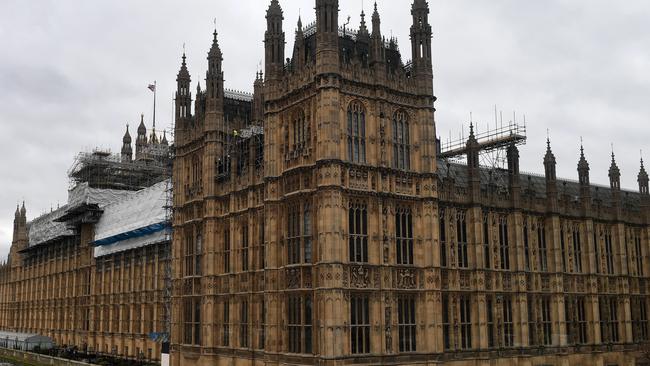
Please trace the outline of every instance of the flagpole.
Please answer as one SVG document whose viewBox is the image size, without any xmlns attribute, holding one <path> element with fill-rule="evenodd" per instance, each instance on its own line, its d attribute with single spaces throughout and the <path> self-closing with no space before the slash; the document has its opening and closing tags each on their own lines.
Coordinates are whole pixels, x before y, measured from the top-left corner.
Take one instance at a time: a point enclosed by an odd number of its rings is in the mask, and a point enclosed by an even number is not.
<svg viewBox="0 0 650 366">
<path fill-rule="evenodd" d="M 153 127 L 155 130 L 155 126 L 156 108 L 156 89 L 157 89 L 156 85 L 156 81 L 154 81 L 154 93 L 153 118 Z"/>
</svg>

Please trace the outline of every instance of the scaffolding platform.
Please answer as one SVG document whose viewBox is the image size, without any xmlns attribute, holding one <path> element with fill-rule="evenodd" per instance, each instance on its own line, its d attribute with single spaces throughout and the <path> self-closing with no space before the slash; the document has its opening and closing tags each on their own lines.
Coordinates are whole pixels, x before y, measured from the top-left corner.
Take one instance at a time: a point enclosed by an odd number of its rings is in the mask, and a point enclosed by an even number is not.
<svg viewBox="0 0 650 366">
<path fill-rule="evenodd" d="M 475 137 L 478 143 L 480 152 L 490 152 L 495 150 L 504 149 L 511 145 L 523 145 L 526 141 L 526 127 L 515 123 L 509 123 L 508 125 L 499 127 L 482 133 L 476 133 Z M 467 138 L 461 137 L 460 139 L 441 144 L 441 150 L 439 157 L 443 159 L 452 159 L 467 154 Z"/>
</svg>

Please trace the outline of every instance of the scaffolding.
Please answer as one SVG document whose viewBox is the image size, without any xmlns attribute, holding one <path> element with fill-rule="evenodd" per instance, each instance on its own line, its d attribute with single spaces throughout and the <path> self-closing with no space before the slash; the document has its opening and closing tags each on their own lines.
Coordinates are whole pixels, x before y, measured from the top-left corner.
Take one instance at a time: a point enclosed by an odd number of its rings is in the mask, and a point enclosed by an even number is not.
<svg viewBox="0 0 650 366">
<path fill-rule="evenodd" d="M 67 172 L 70 180 L 70 189 L 82 183 L 88 183 L 89 187 L 94 188 L 124 190 L 134 191 L 149 187 L 166 179 L 169 175 L 166 171 L 166 159 L 159 160 L 151 159 L 144 159 L 133 161 L 123 161 L 119 155 L 111 154 L 110 151 L 96 149 L 91 152 L 84 152 L 80 153 L 76 156 L 72 166 Z"/>
<path fill-rule="evenodd" d="M 217 181 L 222 182 L 228 181 L 231 178 L 233 157 L 235 164 L 235 173 L 239 176 L 244 175 L 248 170 L 252 162 L 254 170 L 263 168 L 264 162 L 264 130 L 262 126 L 254 125 L 249 125 L 240 131 L 235 130 L 230 134 L 226 135 L 222 156 L 217 161 Z"/>
<path fill-rule="evenodd" d="M 479 149 L 482 153 L 486 153 L 496 151 L 503 150 L 512 145 L 523 145 L 526 141 L 526 125 L 522 126 L 515 122 L 512 122 L 505 126 L 499 126 L 492 130 L 488 130 L 482 133 L 474 133 L 475 137 L 478 143 Z M 467 139 L 462 136 L 458 139 L 441 144 L 441 152 L 439 156 L 444 159 L 452 159 L 467 154 Z"/>
</svg>

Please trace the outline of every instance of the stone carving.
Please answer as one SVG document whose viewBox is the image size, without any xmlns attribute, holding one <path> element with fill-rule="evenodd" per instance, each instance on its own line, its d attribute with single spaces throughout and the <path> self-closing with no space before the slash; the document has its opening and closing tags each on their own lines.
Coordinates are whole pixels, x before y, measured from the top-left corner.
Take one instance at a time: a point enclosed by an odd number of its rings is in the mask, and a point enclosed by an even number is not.
<svg viewBox="0 0 650 366">
<path fill-rule="evenodd" d="M 416 288 L 416 272 L 412 269 L 399 269 L 397 273 L 397 288 L 404 289 L 412 289 Z"/>
<path fill-rule="evenodd" d="M 366 288 L 369 286 L 370 282 L 369 269 L 363 266 L 355 266 L 351 267 L 350 271 L 351 287 L 362 288 Z"/>
<path fill-rule="evenodd" d="M 291 289 L 300 287 L 300 273 L 298 269 L 293 268 L 286 270 L 287 288 Z"/>
</svg>

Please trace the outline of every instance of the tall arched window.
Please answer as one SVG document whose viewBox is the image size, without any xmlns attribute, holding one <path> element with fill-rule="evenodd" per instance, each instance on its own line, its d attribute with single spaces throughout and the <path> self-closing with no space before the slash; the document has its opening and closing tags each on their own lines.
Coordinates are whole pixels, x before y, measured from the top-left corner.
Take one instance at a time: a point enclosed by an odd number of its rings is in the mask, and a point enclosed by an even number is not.
<svg viewBox="0 0 650 366">
<path fill-rule="evenodd" d="M 290 140 L 290 151 L 295 152 L 301 151 L 305 148 L 309 146 L 309 139 L 310 133 L 309 122 L 306 116 L 304 111 L 301 109 L 294 112 L 291 117 L 289 131 L 289 135 L 287 136 Z"/>
<path fill-rule="evenodd" d="M 348 106 L 347 119 L 347 140 L 348 160 L 357 163 L 366 163 L 365 138 L 365 111 L 362 104 L 358 102 L 353 102 Z"/>
<path fill-rule="evenodd" d="M 393 121 L 393 166 L 398 169 L 406 170 L 410 169 L 410 140 L 408 116 L 404 111 L 399 111 L 394 114 Z"/>
</svg>

